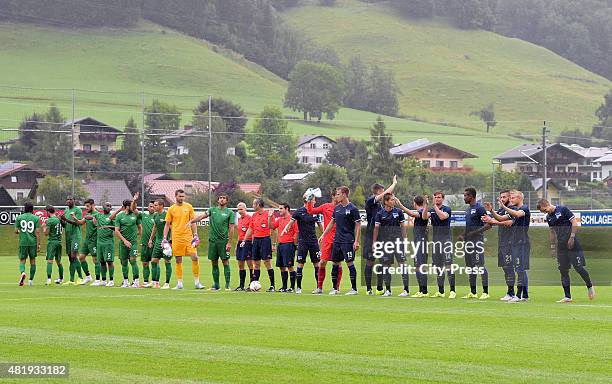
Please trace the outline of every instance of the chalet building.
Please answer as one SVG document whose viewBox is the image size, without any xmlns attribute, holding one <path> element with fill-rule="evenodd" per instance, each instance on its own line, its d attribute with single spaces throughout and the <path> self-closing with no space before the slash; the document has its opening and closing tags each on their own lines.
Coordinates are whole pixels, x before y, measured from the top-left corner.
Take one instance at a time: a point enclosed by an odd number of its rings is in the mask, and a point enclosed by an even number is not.
<svg viewBox="0 0 612 384">
<path fill-rule="evenodd" d="M 575 190 L 581 181 L 586 182 L 603 180 L 606 176 L 602 174 L 602 165 L 596 161 L 604 156 L 609 149 L 596 147 L 586 148 L 576 145 L 571 145 L 560 143 L 547 144 L 547 176 L 560 186 L 570 190 Z M 508 171 L 518 170 L 533 179 L 543 177 L 543 148 L 541 144 L 523 144 L 507 151 L 495 157 L 501 164 L 503 170 Z"/>
<path fill-rule="evenodd" d="M 67 121 L 63 127 L 70 130 L 74 123 L 74 144 L 75 158 L 82 160 L 84 164 L 91 165 L 95 165 L 99 163 L 100 154 L 105 153 L 110 153 L 113 163 L 116 163 L 117 137 L 123 133 L 121 131 L 91 117 L 84 117 L 78 119 Z"/>
<path fill-rule="evenodd" d="M 3 187 L 13 200 L 17 202 L 24 199 L 34 199 L 39 180 L 45 176 L 44 172 L 36 170 L 31 165 L 15 162 L 6 162 L 0 165 L 0 186 Z"/>
<path fill-rule="evenodd" d="M 321 135 L 306 135 L 301 137 L 298 141 L 296 152 L 297 157 L 300 163 L 309 165 L 315 168 L 321 165 L 326 158 L 329 151 L 336 142 L 327 136 Z"/>
<path fill-rule="evenodd" d="M 196 131 L 192 125 L 185 125 L 183 128 L 172 132 L 166 135 L 162 136 L 162 143 L 166 145 L 170 150 L 171 156 L 175 158 L 179 156 L 189 154 L 189 150 L 187 140 L 194 135 L 206 135 L 207 133 L 200 130 Z M 229 155 L 235 155 L 235 147 L 231 146 L 226 149 L 226 153 Z M 213 145 L 214 143 L 214 136 L 213 138 Z"/>
<path fill-rule="evenodd" d="M 440 142 L 432 142 L 425 138 L 422 138 L 415 141 L 404 144 L 398 145 L 390 149 L 390 154 L 400 157 L 411 157 L 421 162 L 422 165 L 433 172 L 458 172 L 462 173 L 471 172 L 473 168 L 469 166 L 464 165 L 463 160 L 470 158 L 477 158 L 477 156 Z"/>
</svg>

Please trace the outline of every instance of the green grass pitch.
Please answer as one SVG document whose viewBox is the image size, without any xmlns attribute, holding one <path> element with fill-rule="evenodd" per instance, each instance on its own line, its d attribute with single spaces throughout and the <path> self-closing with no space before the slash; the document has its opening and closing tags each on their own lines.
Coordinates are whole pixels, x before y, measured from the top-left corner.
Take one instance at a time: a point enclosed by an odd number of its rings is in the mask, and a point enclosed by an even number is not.
<svg viewBox="0 0 612 384">
<path fill-rule="evenodd" d="M 610 358 L 612 354 L 612 289 L 608 286 L 597 287 L 597 298 L 590 303 L 583 286 L 573 286 L 575 304 L 555 304 L 562 295 L 560 286 L 531 286 L 531 303 L 506 304 L 497 299 L 506 292 L 503 286 L 491 286 L 492 299 L 486 301 L 470 300 L 385 298 L 365 296 L 363 288 L 359 296 L 314 296 L 309 293 L 314 287 L 312 265 L 305 267 L 305 294 L 212 292 L 194 290 L 189 262 L 185 266 L 185 289 L 179 292 L 145 289 L 45 286 L 45 260 L 40 256 L 34 287 L 18 287 L 14 236 L 3 226 L 0 253 L 0 323 L 1 333 L 0 362 L 70 363 L 70 379 L 13 379 L 0 378 L 0 382 L 159 383 L 268 383 L 272 382 L 331 383 L 485 382 L 489 383 L 512 382 L 552 383 L 567 382 L 608 383 L 612 373 Z M 211 286 L 210 264 L 203 256 L 200 262 L 204 284 Z M 237 284 L 237 268 L 232 260 L 232 288 Z M 343 290 L 348 290 L 348 273 L 343 276 Z M 488 269 L 499 274 L 491 257 Z M 458 295 L 467 293 L 466 286 L 459 286 Z M 267 287 L 267 276 L 262 273 L 262 284 Z M 329 276 L 324 287 L 330 289 Z M 120 278 L 120 267 L 115 276 Z"/>
</svg>

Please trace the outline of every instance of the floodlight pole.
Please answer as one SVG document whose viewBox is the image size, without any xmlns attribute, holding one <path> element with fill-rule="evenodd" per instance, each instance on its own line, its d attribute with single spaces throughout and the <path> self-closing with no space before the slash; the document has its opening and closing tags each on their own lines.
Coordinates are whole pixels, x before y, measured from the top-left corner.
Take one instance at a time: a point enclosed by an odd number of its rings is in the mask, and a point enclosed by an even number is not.
<svg viewBox="0 0 612 384">
<path fill-rule="evenodd" d="M 212 192 L 211 188 L 212 168 L 212 109 L 212 96 L 209 95 L 208 104 L 208 133 L 209 137 L 208 148 L 208 208 L 212 207 Z"/>
</svg>

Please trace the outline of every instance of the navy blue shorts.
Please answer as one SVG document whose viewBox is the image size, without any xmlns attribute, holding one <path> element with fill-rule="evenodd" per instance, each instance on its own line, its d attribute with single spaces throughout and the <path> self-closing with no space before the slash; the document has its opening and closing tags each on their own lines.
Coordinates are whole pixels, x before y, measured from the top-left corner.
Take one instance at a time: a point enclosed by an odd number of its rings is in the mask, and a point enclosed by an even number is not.
<svg viewBox="0 0 612 384">
<path fill-rule="evenodd" d="M 355 260 L 355 256 L 352 243 L 335 243 L 334 241 L 332 251 L 332 262 L 340 262 L 344 261 L 348 263 Z"/>
<path fill-rule="evenodd" d="M 574 268 L 578 267 L 582 267 L 586 266 L 586 259 L 583 251 L 577 239 L 575 239 L 574 246 L 571 250 L 567 248 L 567 241 L 559 242 L 557 244 L 557 258 L 558 266 L 559 270 L 569 270 L 573 266 Z"/>
<path fill-rule="evenodd" d="M 498 267 L 512 267 L 513 265 L 512 248 L 512 244 L 509 240 L 508 242 L 498 244 Z"/>
<path fill-rule="evenodd" d="M 362 250 L 362 257 L 364 260 L 373 261 L 376 259 L 373 254 L 372 247 L 373 239 L 371 234 L 366 234 L 366 236 L 364 236 L 364 242 Z"/>
<path fill-rule="evenodd" d="M 236 259 L 239 261 L 251 260 L 252 250 L 252 241 L 248 240 L 249 241 L 245 241 L 245 243 L 244 247 L 240 247 L 240 243 L 239 241 L 236 247 Z"/>
<path fill-rule="evenodd" d="M 259 238 L 254 238 L 252 242 L 252 260 L 258 261 L 261 260 L 270 260 L 272 257 L 272 247 L 271 240 L 269 236 L 265 237 Z"/>
<path fill-rule="evenodd" d="M 470 252 L 465 251 L 465 262 L 467 267 L 479 267 L 484 266 L 485 262 L 484 253 L 477 250 L 470 250 Z"/>
<path fill-rule="evenodd" d="M 299 242 L 297 252 L 297 264 L 305 264 L 307 261 L 307 256 L 310 255 L 310 261 L 313 263 L 318 263 L 320 260 L 320 250 L 318 242 Z"/>
<path fill-rule="evenodd" d="M 406 254 L 393 252 L 394 253 L 385 253 L 380 259 L 382 264 L 387 265 L 392 265 L 396 260 L 398 264 L 402 264 L 406 263 L 407 259 L 405 255 Z"/>
<path fill-rule="evenodd" d="M 523 240 L 512 244 L 512 260 L 514 267 L 517 272 L 521 272 L 529 269 L 529 262 L 531 250 L 530 242 L 528 240 L 526 241 Z"/>
<path fill-rule="evenodd" d="M 295 253 L 296 249 L 294 243 L 282 243 L 278 245 L 277 250 L 276 267 L 281 268 L 288 268 L 294 266 Z"/>
</svg>

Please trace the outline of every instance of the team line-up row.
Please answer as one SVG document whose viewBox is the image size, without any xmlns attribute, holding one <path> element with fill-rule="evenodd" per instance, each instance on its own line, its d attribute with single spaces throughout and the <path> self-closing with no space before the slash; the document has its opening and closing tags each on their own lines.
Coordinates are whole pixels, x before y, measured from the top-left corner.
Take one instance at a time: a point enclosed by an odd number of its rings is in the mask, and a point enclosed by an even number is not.
<svg viewBox="0 0 612 384">
<path fill-rule="evenodd" d="M 303 269 L 306 263 L 312 263 L 317 287 L 312 294 L 322 294 L 327 264 L 331 262 L 332 295 L 338 294 L 344 263 L 349 272 L 351 288 L 345 295 L 358 295 L 355 257 L 361 245 L 362 228 L 359 210 L 349 199 L 350 188 L 342 186 L 332 190 L 330 203 L 317 204 L 320 191 L 309 189 L 304 195 L 304 205 L 292 211 L 287 203 L 280 203 L 277 216 L 273 210 L 265 209 L 263 199 L 253 199 L 254 213 L 249 214 L 245 203 L 237 203 L 237 221 L 234 211 L 228 207 L 229 197 L 222 193 L 217 196 L 217 205 L 196 216 L 182 189 L 175 192 L 176 203 L 166 210 L 164 200 L 151 201 L 144 212 L 137 208 L 138 193 L 114 212 L 107 201 L 99 212 L 92 199 L 85 200 L 85 211 L 77 207 L 72 196 L 66 197 L 67 208 L 61 212 L 52 206 L 46 207 L 48 217 L 43 227 L 30 202 L 24 205 L 24 212 L 16 218 L 15 229 L 19 236 L 19 285 L 33 284 L 42 231 L 47 237 L 47 284 L 51 284 L 53 264 L 57 265 L 59 276 L 55 284 L 74 285 L 114 286 L 115 238 L 119 241 L 119 257 L 123 279 L 122 287 L 169 289 L 173 270 L 171 259 L 175 259 L 177 284 L 173 289 L 183 289 L 183 257 L 190 257 L 196 289 L 202 289 L 197 249 L 200 244 L 196 223 L 208 218 L 209 228 L 207 256 L 211 263 L 213 284 L 210 290 L 220 291 L 220 259 L 225 280 L 225 289 L 230 291 L 230 268 L 231 240 L 237 230 L 238 238 L 235 253 L 239 269 L 239 284 L 234 291 L 259 290 L 262 260 L 270 281 L 269 292 L 302 292 Z M 531 248 L 528 234 L 531 213 L 519 190 L 500 191 L 497 211 L 490 202 L 478 203 L 475 188 L 467 187 L 464 192 L 465 212 L 465 230 L 455 240 L 477 246 L 463 248 L 466 269 L 478 272 L 468 273 L 470 290 L 463 298 L 489 299 L 488 274 L 485 261 L 483 233 L 493 227 L 498 227 L 498 267 L 502 268 L 508 290 L 502 300 L 510 302 L 529 301 L 528 271 Z M 406 241 L 408 228 L 407 216 L 411 218 L 415 244 L 428 244 L 428 224 L 432 227 L 433 243 L 449 243 L 452 239 L 450 223 L 451 209 L 445 205 L 443 191 L 434 192 L 432 206 L 427 195 L 415 196 L 409 209 L 393 194 L 397 181 L 395 177 L 387 188 L 380 184 L 373 184 L 371 196 L 365 201 L 366 223 L 361 255 L 365 263 L 363 271 L 367 295 L 374 295 L 372 276 L 376 275 L 376 293 L 391 297 L 392 264 L 406 265 L 407 260 L 405 252 L 382 250 L 381 245 Z M 544 214 L 551 230 L 550 246 L 556 253 L 564 296 L 559 302 L 571 302 L 569 270 L 572 266 L 584 280 L 589 299 L 596 295 L 586 267 L 586 259 L 576 236 L 578 221 L 568 208 L 540 200 L 536 208 Z M 449 286 L 448 298 L 456 298 L 454 253 L 437 246 L 430 253 L 426 247 L 414 247 L 413 260 L 418 289 L 411 297 L 445 297 L 445 280 Z M 421 266 L 428 266 L 428 253 L 432 255 L 431 266 L 443 272 L 436 274 L 438 291 L 429 295 L 427 277 Z M 61 262 L 62 234 L 69 261 L 69 280 L 64 282 L 64 267 Z M 400 268 L 404 290 L 398 296 L 409 296 L 408 268 Z M 272 259 L 274 251 L 283 286 L 277 289 Z M 93 260 L 95 280 L 91 276 L 87 259 L 90 254 Z M 138 259 L 139 237 L 143 279 L 141 285 Z M 165 283 L 160 286 L 161 264 L 165 265 Z M 481 277 L 482 293 L 477 295 L 477 276 Z M 29 279 L 25 272 L 27 259 L 31 262 Z M 247 268 L 251 282 L 246 286 Z M 131 266 L 133 282 L 128 281 Z M 317 226 L 323 234 L 317 238 Z"/>
</svg>

